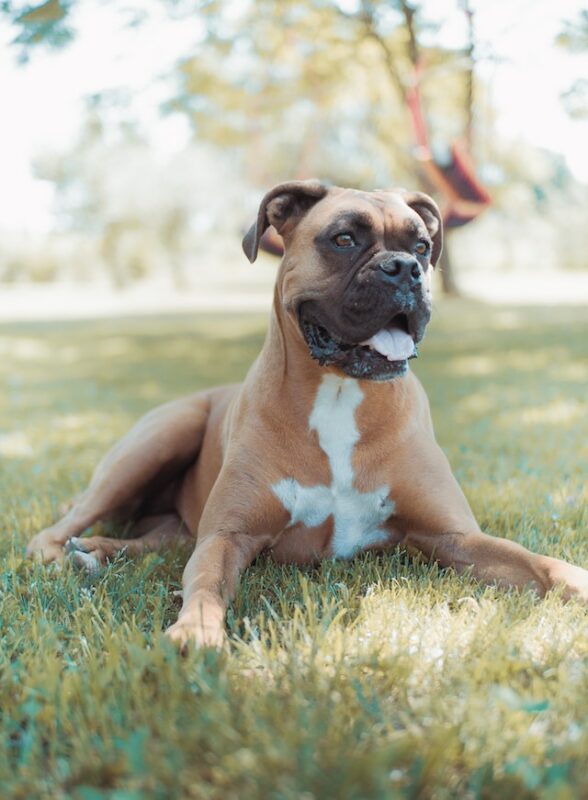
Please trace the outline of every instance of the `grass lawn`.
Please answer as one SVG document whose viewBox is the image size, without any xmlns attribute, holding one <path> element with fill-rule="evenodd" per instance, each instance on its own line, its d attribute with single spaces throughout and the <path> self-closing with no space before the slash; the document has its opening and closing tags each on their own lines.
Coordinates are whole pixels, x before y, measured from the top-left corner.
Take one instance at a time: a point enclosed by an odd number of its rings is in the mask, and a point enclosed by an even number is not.
<svg viewBox="0 0 588 800">
<path fill-rule="evenodd" d="M 0 798 L 235 798 L 318 798 L 588 798 L 588 616 L 577 602 L 564 606 L 555 595 L 540 603 L 529 593 L 502 592 L 399 554 L 392 557 L 361 556 L 351 563 L 326 562 L 313 571 L 277 566 L 262 558 L 247 572 L 227 622 L 233 638 L 230 653 L 199 652 L 182 659 L 160 633 L 176 616 L 184 552 L 150 555 L 132 563 L 121 557 L 93 581 L 67 567 L 59 573 L 23 561 L 24 543 L 55 516 L 60 504 L 84 486 L 98 457 L 144 410 L 183 393 L 243 376 L 263 340 L 263 317 L 154 318 L 0 326 Z M 415 367 L 429 394 L 438 436 L 484 530 L 550 554 L 588 566 L 588 317 L 584 309 L 509 310 L 442 302 Z"/>
</svg>

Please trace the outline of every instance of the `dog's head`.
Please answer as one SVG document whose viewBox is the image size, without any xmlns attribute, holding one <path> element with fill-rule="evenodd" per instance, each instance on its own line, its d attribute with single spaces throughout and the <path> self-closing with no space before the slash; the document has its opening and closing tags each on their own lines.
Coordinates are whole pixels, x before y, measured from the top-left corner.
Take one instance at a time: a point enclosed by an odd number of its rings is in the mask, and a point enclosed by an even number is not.
<svg viewBox="0 0 588 800">
<path fill-rule="evenodd" d="M 284 239 L 285 252 L 278 278 L 278 295 L 285 311 L 293 318 L 313 357 L 322 365 L 335 366 L 356 379 L 387 380 L 406 374 L 408 359 L 416 355 L 416 345 L 422 340 L 431 312 L 430 275 L 442 249 L 442 222 L 438 206 L 426 194 L 399 189 L 368 192 L 326 186 L 316 181 L 299 181 L 278 185 L 267 194 L 261 203 L 257 220 L 243 240 L 243 248 L 250 261 L 255 261 L 261 236 L 272 224 Z"/>
</svg>

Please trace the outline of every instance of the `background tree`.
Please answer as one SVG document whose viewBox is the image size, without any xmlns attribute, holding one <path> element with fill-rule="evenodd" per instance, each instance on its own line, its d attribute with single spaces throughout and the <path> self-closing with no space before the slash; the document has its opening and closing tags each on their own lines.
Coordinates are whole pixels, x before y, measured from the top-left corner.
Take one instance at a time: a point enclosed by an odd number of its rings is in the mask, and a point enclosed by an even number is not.
<svg viewBox="0 0 588 800">
<path fill-rule="evenodd" d="M 69 23 L 69 13 L 74 0 L 51 0 L 38 4 L 27 5 L 23 8 L 19 8 L 17 4 L 9 0 L 1 0 L 0 5 L 0 10 L 17 28 L 19 32 L 12 43 L 17 49 L 19 61 L 24 64 L 29 58 L 34 48 L 39 47 L 59 48 L 73 40 L 74 32 Z"/>
<path fill-rule="evenodd" d="M 567 21 L 557 38 L 558 44 L 572 53 L 584 53 L 588 51 L 588 9 L 583 9 L 579 14 L 576 19 Z M 578 119 L 588 119 L 588 79 L 583 77 L 576 80 L 572 85 L 562 96 L 566 109 L 571 116 Z"/>
<path fill-rule="evenodd" d="M 235 172 L 258 192 L 280 179 L 317 175 L 337 183 L 365 187 L 419 184 L 445 202 L 431 174 L 449 160 L 449 144 L 460 139 L 493 179 L 494 219 L 514 219 L 512 195 L 528 198 L 526 207 L 547 218 L 554 207 L 563 207 L 575 191 L 563 164 L 546 154 L 517 151 L 517 159 L 488 132 L 492 124 L 486 87 L 477 77 L 476 65 L 482 56 L 476 38 L 473 0 L 455 0 L 465 20 L 463 41 L 460 47 L 448 47 L 429 14 L 430 5 L 406 0 L 312 0 L 258 0 L 237 6 L 220 0 L 203 0 L 197 4 L 174 0 L 159 0 L 161 7 L 181 26 L 197 19 L 203 31 L 189 52 L 180 53 L 167 84 L 173 87 L 161 108 L 162 114 L 181 114 L 190 121 L 195 142 L 230 158 Z M 161 225 L 153 223 L 153 213 L 131 202 L 123 215 L 112 213 L 112 199 L 105 202 L 107 181 L 86 161 L 99 151 L 94 163 L 106 170 L 112 162 L 112 120 L 105 114 L 93 129 L 94 144 L 90 147 L 87 129 L 71 153 L 56 154 L 52 168 L 38 167 L 58 188 L 61 205 L 76 228 L 100 230 L 108 259 L 122 263 L 128 229 L 155 228 L 161 241 L 178 242 L 200 212 L 183 197 L 162 211 Z M 15 27 L 14 46 L 20 60 L 32 57 L 38 47 L 65 47 L 75 36 L 75 0 L 55 0 L 18 10 L 13 2 L 3 0 L 0 9 Z M 100 103 L 118 107 L 119 129 L 114 132 L 121 164 L 142 160 L 149 175 L 154 167 L 148 164 L 148 143 L 128 112 L 128 97 L 104 94 Z M 585 39 L 585 15 L 559 37 L 565 45 L 579 49 Z M 451 234 L 442 273 L 446 291 L 456 291 L 456 281 L 448 257 L 454 235 L 462 242 L 468 233 Z M 119 283 L 143 272 L 137 267 L 110 266 Z M 130 6 L 131 24 L 140 28 L 148 12 L 140 4 Z M 481 102 L 486 110 L 483 142 L 477 130 Z M 426 130 L 428 155 L 419 140 L 417 116 Z M 248 219 L 253 208 L 246 207 L 234 234 Z M 203 203 L 211 201 L 209 189 L 219 189 L 220 181 L 207 187 Z M 492 218 L 475 223 L 491 226 Z M 182 269 L 174 268 L 181 283 Z"/>
<path fill-rule="evenodd" d="M 208 7 L 206 39 L 202 51 L 182 63 L 179 93 L 171 105 L 190 114 L 197 132 L 234 145 L 248 141 L 253 151 L 246 159 L 252 181 L 263 186 L 281 176 L 321 174 L 338 182 L 370 187 L 376 185 L 415 184 L 415 176 L 422 188 L 436 195 L 440 190 L 424 167 L 423 147 L 415 120 L 416 113 L 425 129 L 433 118 L 437 151 L 447 151 L 450 140 L 461 136 L 472 149 L 475 88 L 473 11 L 467 2 L 461 2 L 468 22 L 465 46 L 455 51 L 422 41 L 424 33 L 435 34 L 421 6 L 401 0 L 392 3 L 381 0 L 362 0 L 352 12 L 334 1 L 304 5 L 290 0 L 278 4 L 270 0 L 260 0 L 237 17 L 222 4 Z M 457 291 L 446 249 L 443 274 L 445 291 Z M 262 150 L 271 155 L 260 163 L 253 152 Z M 292 120 L 286 132 L 282 123 L 285 118 Z M 418 93 L 418 109 L 410 102 Z M 284 148 L 276 137 L 285 136 Z"/>
</svg>

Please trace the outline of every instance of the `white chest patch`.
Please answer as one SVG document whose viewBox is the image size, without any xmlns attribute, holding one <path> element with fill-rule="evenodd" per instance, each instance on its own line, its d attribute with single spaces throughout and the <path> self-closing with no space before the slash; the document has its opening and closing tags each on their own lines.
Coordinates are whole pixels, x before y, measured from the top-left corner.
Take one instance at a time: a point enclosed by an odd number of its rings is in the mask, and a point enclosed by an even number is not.
<svg viewBox="0 0 588 800">
<path fill-rule="evenodd" d="M 332 485 L 303 486 L 293 478 L 283 479 L 271 487 L 291 516 L 290 525 L 301 523 L 308 527 L 320 526 L 331 515 L 334 521 L 332 545 L 333 555 L 337 557 L 351 557 L 359 550 L 374 544 L 384 542 L 389 535 L 380 527 L 394 511 L 394 503 L 389 498 L 389 486 L 383 486 L 371 492 L 363 493 L 354 488 L 354 476 L 352 462 L 353 451 L 360 435 L 355 422 L 355 412 L 364 397 L 357 380 L 327 375 L 322 380 L 309 421 L 309 428 L 317 431 L 320 447 L 328 457 L 332 476 Z"/>
</svg>

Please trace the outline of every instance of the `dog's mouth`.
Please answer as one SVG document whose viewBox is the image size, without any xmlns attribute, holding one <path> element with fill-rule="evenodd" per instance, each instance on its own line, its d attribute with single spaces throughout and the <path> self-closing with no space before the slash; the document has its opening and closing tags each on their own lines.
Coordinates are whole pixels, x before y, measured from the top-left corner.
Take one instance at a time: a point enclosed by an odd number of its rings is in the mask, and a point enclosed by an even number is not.
<svg viewBox="0 0 588 800">
<path fill-rule="evenodd" d="M 300 326 L 311 355 L 322 366 L 336 366 L 352 377 L 373 380 L 389 380 L 406 374 L 408 367 L 408 360 L 418 356 L 415 338 L 411 334 L 411 322 L 409 316 L 404 313 L 395 314 L 386 325 L 358 343 L 344 342 L 311 317 L 303 304 L 299 312 Z"/>
</svg>

